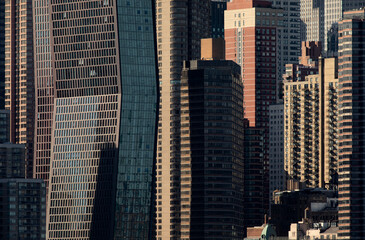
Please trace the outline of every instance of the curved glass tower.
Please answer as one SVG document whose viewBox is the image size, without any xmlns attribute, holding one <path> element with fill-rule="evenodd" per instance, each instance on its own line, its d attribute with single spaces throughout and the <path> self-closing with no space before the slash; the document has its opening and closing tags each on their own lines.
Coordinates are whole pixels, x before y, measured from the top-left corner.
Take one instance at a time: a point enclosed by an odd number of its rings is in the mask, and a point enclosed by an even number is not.
<svg viewBox="0 0 365 240">
<path fill-rule="evenodd" d="M 149 0 L 135 0 L 131 1 L 119 0 L 50 0 L 51 42 L 52 62 L 55 92 L 48 205 L 47 239 L 149 239 L 152 234 L 153 185 L 155 150 L 155 134 L 157 115 L 157 90 L 153 1 Z"/>
</svg>

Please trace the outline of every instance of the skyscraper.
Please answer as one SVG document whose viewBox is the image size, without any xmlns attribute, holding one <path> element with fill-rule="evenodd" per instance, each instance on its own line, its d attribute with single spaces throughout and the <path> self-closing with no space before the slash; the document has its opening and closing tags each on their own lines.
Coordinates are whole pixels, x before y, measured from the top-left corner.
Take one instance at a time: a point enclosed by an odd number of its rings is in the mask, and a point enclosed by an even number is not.
<svg viewBox="0 0 365 240">
<path fill-rule="evenodd" d="M 50 169 L 51 149 L 51 142 L 53 122 L 54 100 L 54 88 L 53 73 L 51 48 L 50 17 L 49 10 L 50 4 L 50 0 L 34 0 L 33 4 L 34 40 L 34 65 L 35 104 L 35 124 L 34 147 L 34 164 L 33 177 L 42 179 L 45 181 L 48 191 L 48 182 Z"/>
<path fill-rule="evenodd" d="M 231 1 L 229 0 L 211 0 L 211 37 L 214 38 L 224 38 L 224 12 L 227 8 L 227 2 Z"/>
<path fill-rule="evenodd" d="M 0 6 L 0 80 L 0 109 L 4 109 L 5 107 L 5 1 L 1 1 Z"/>
<path fill-rule="evenodd" d="M 244 201 L 243 196 L 243 143 L 243 103 L 242 84 L 240 76 L 240 67 L 232 61 L 209 61 L 195 60 L 186 62 L 182 72 L 181 85 L 181 214 L 181 239 L 241 239 L 244 233 L 243 214 Z"/>
<path fill-rule="evenodd" d="M 265 184 L 266 180 L 266 176 L 264 166 L 264 130 L 261 128 L 248 126 L 248 121 L 244 120 L 244 125 L 244 194 L 244 226 L 245 230 L 249 227 L 259 226 L 263 224 L 265 215 L 268 209 L 267 204 L 269 203 L 268 194 Z"/>
<path fill-rule="evenodd" d="M 278 25 L 282 23 L 282 18 L 283 14 L 282 10 L 271 8 L 271 3 L 264 1 L 251 1 L 235 0 L 227 4 L 227 10 L 225 13 L 225 30 L 226 52 L 226 59 L 235 61 L 242 67 L 242 77 L 244 84 L 244 100 L 245 116 L 249 121 L 250 126 L 268 127 L 268 109 L 269 105 L 276 102 L 277 75 L 278 61 L 277 51 L 278 35 L 277 31 Z"/>
<path fill-rule="evenodd" d="M 285 115 L 284 132 L 284 159 L 285 169 L 291 179 L 305 183 L 305 187 L 318 188 L 324 188 L 337 189 L 338 138 L 338 130 L 337 126 L 338 116 L 338 72 L 337 59 L 333 58 L 324 59 L 320 57 L 319 64 L 319 70 L 318 74 L 305 76 L 305 81 L 298 81 L 286 80 L 284 83 L 284 111 Z"/>
<path fill-rule="evenodd" d="M 11 111 L 10 116 L 10 142 L 18 144 L 25 144 L 26 152 L 25 158 L 26 170 L 26 177 L 30 179 L 33 175 L 33 150 L 34 128 L 34 83 L 33 60 L 33 35 L 32 0 L 25 0 L 20 2 L 15 0 L 7 0 L 5 3 L 5 22 L 6 20 L 5 32 L 5 107 Z"/>
<path fill-rule="evenodd" d="M 51 65 L 53 69 L 54 108 L 48 203 L 47 232 L 47 239 L 118 239 L 122 238 L 133 239 L 150 239 L 153 234 L 154 186 L 155 133 L 157 118 L 157 69 L 155 53 L 155 40 L 154 1 L 146 0 L 124 1 L 109 0 L 99 1 L 61 1 L 51 0 L 49 4 L 49 18 L 51 29 Z M 48 87 L 42 81 L 40 87 Z"/>
<path fill-rule="evenodd" d="M 318 41 L 323 42 L 324 38 L 324 1 L 316 0 L 300 0 L 300 7 L 301 29 L 301 41 Z"/>
<path fill-rule="evenodd" d="M 248 1 L 240 0 L 234 0 L 227 4 L 227 11 L 225 11 L 225 26 L 226 60 L 233 60 L 241 66 L 243 85 L 244 83 L 244 112 L 250 127 L 256 127 L 262 130 L 264 134 L 263 165 L 259 168 L 263 169 L 264 178 L 264 189 L 265 213 L 267 213 L 269 208 L 269 121 L 269 105 L 276 103 L 279 78 L 278 71 L 281 60 L 279 60 L 278 51 L 279 38 L 278 29 L 283 25 L 283 9 L 271 8 L 271 3 L 267 1 L 260 1 L 252 0 Z"/>
<path fill-rule="evenodd" d="M 208 0 L 194 0 L 190 1 L 168 0 L 157 0 L 156 4 L 157 38 L 160 91 L 160 104 L 157 157 L 157 239 L 180 239 L 180 156 L 180 87 L 181 73 L 184 60 L 189 60 L 200 59 L 200 39 L 207 38 L 211 35 L 210 20 L 210 14 L 211 2 Z"/>
<path fill-rule="evenodd" d="M 272 6 L 276 8 L 283 8 L 283 24 L 282 28 L 278 28 L 278 40 L 281 41 L 278 45 L 278 55 L 279 59 L 278 74 L 279 79 L 285 71 L 285 64 L 292 63 L 297 63 L 299 57 L 301 53 L 301 35 L 300 12 L 300 0 L 269 0 L 272 2 Z"/>
<path fill-rule="evenodd" d="M 274 104 L 269 106 L 270 112 L 270 122 L 269 155 L 270 163 L 269 161 L 270 177 L 270 199 L 272 199 L 272 195 L 275 190 L 282 190 L 280 191 L 286 190 L 286 176 L 284 168 L 284 103 Z"/>
<path fill-rule="evenodd" d="M 365 239 L 365 230 L 364 226 L 365 222 L 365 191 L 364 182 L 365 162 L 364 158 L 365 154 L 364 144 L 365 128 L 365 119 L 363 115 L 365 111 L 365 93 L 363 92 L 365 75 L 363 70 L 365 62 L 364 40 L 365 34 L 365 9 L 351 11 L 345 12 L 343 20 L 339 22 L 339 167 L 339 239 Z"/>
<path fill-rule="evenodd" d="M 365 1 L 359 0 L 301 0 L 300 17 L 301 15 L 302 33 L 302 41 L 321 41 L 324 47 L 323 50 L 325 54 L 329 48 L 328 43 L 334 41 L 329 38 L 333 33 L 333 32 L 337 32 L 337 22 L 343 17 L 343 12 L 354 9 L 357 9 L 365 5 Z M 334 50 L 332 46 L 330 50 Z"/>
</svg>

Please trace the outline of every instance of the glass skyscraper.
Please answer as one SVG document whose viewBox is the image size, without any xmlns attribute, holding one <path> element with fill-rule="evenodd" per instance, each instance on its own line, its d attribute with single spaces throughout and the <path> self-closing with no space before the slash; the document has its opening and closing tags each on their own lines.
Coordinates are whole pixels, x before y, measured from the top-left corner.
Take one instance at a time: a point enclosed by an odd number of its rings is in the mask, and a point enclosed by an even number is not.
<svg viewBox="0 0 365 240">
<path fill-rule="evenodd" d="M 84 1 L 74 0 L 50 0 L 51 46 L 54 91 L 54 115 L 53 120 L 48 205 L 47 239 L 149 239 L 153 234 L 153 196 L 156 122 L 157 118 L 157 82 L 155 50 L 154 1 L 148 0 L 127 1 L 123 0 Z"/>
</svg>

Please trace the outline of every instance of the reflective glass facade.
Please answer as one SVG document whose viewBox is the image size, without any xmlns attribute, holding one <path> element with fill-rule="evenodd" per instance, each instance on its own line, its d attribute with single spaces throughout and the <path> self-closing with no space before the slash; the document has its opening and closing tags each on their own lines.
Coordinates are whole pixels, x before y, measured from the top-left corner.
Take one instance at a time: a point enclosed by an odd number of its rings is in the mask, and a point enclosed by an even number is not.
<svg viewBox="0 0 365 240">
<path fill-rule="evenodd" d="M 155 125 L 157 109 L 157 99 L 155 53 L 153 6 L 151 0 L 125 1 L 117 0 L 119 45 L 121 76 L 122 97 L 119 144 L 119 152 L 116 195 L 114 239 L 149 239 L 152 233 L 151 225 L 152 189 L 155 144 Z"/>
<path fill-rule="evenodd" d="M 55 97 L 50 179 L 48 203 L 48 239 L 148 239 L 152 230 L 151 217 L 155 136 L 157 100 L 154 28 L 152 1 L 145 0 L 133 1 L 106 0 L 102 1 L 88 0 L 50 0 L 51 18 L 52 65 L 54 72 Z"/>
</svg>

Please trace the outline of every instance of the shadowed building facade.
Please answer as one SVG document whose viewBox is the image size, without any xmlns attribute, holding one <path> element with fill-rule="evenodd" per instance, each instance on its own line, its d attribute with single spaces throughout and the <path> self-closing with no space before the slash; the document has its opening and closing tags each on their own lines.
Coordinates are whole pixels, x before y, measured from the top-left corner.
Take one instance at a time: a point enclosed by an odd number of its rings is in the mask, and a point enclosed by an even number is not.
<svg viewBox="0 0 365 240">
<path fill-rule="evenodd" d="M 205 61 L 197 60 L 185 62 L 181 79 L 181 217 L 181 239 L 242 239 L 243 233 L 243 208 L 244 204 L 243 193 L 244 186 L 243 157 L 243 106 L 242 83 L 240 77 L 240 67 L 232 61 Z"/>
<path fill-rule="evenodd" d="M 126 1 L 106 0 L 102 1 L 86 0 L 82 1 L 76 0 L 66 1 L 50 0 L 49 4 L 51 33 L 51 59 L 54 90 L 54 110 L 49 185 L 47 227 L 47 239 L 149 239 L 153 234 L 153 194 L 155 147 L 155 132 L 157 117 L 157 92 L 155 46 L 154 1 L 146 0 Z M 43 81 L 39 87 L 47 86 Z"/>
<path fill-rule="evenodd" d="M 339 22 L 339 167 L 339 234 L 338 232 L 339 239 L 365 239 L 365 186 L 364 182 L 365 178 L 365 150 L 364 146 L 365 140 L 365 119 L 364 115 L 365 109 L 364 75 L 365 53 L 364 48 L 365 26 L 365 9 L 344 12 L 344 20 Z"/>
<path fill-rule="evenodd" d="M 227 3 L 231 0 L 212 0 L 211 3 L 211 37 L 214 38 L 224 38 L 224 12 L 227 8 Z"/>
</svg>

